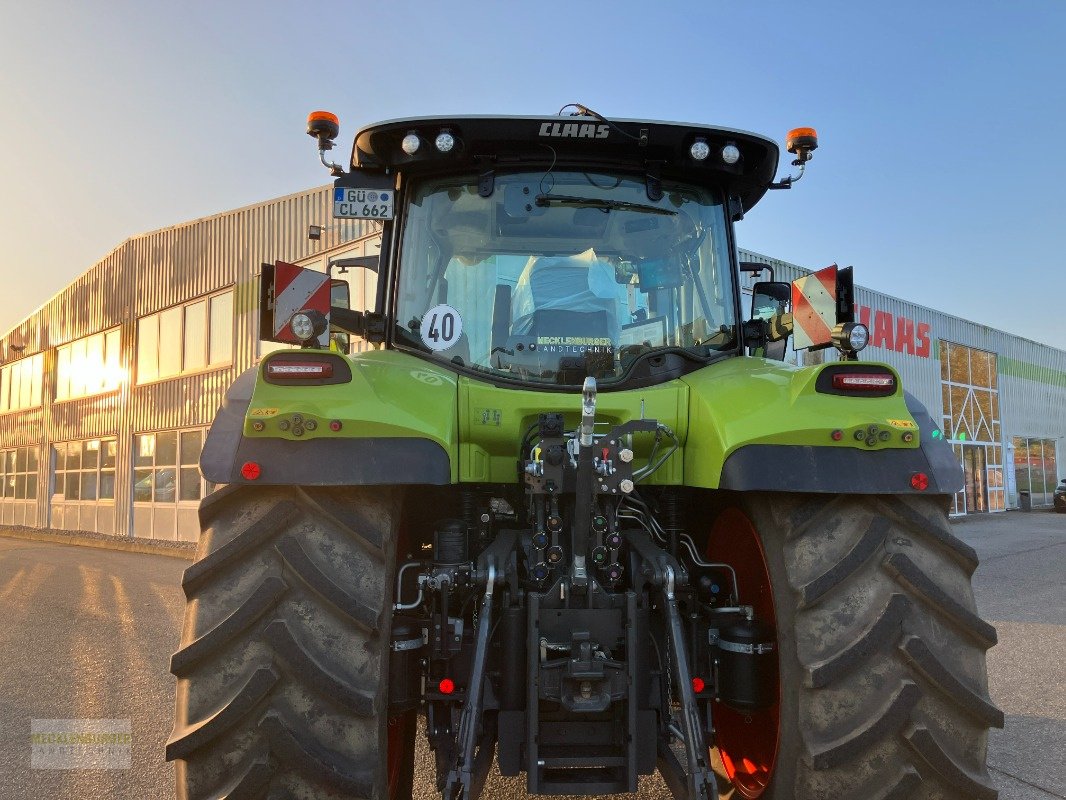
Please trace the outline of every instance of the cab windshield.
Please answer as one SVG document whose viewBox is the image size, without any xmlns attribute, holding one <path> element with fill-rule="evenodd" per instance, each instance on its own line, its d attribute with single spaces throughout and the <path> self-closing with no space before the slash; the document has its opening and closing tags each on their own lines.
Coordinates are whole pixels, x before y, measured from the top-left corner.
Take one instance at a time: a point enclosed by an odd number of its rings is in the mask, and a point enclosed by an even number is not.
<svg viewBox="0 0 1066 800">
<path fill-rule="evenodd" d="M 527 383 L 580 384 L 588 374 L 608 383 L 621 380 L 637 360 L 668 348 L 681 349 L 699 360 L 738 346 L 725 210 L 719 192 L 703 187 L 664 182 L 662 199 L 650 202 L 643 178 L 594 172 L 497 173 L 491 197 L 479 196 L 476 176 L 422 182 L 414 191 L 403 232 L 397 313 L 397 343 L 461 367 Z"/>
</svg>

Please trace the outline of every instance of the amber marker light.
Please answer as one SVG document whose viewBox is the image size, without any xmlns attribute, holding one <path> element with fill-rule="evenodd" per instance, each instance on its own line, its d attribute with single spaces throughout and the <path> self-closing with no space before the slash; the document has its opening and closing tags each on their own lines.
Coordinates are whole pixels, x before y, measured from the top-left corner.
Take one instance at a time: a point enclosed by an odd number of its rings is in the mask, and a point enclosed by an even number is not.
<svg viewBox="0 0 1066 800">
<path fill-rule="evenodd" d="M 786 137 L 786 148 L 789 153 L 796 153 L 799 148 L 810 150 L 816 149 L 818 145 L 818 137 L 816 129 L 809 127 L 798 127 L 789 131 Z"/>
<path fill-rule="evenodd" d="M 329 121 L 339 126 L 339 120 L 338 116 L 329 111 L 312 111 L 308 116 L 308 123 L 323 120 Z"/>
<path fill-rule="evenodd" d="M 312 111 L 308 116 L 307 123 L 307 133 L 323 142 L 335 139 L 339 133 L 339 117 L 329 111 Z"/>
</svg>

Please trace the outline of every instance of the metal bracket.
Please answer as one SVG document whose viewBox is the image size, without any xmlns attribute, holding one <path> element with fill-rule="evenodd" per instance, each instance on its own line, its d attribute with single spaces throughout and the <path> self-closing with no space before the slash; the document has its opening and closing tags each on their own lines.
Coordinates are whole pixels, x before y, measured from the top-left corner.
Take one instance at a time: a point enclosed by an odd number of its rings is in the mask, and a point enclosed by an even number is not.
<svg viewBox="0 0 1066 800">
<path fill-rule="evenodd" d="M 716 779 L 708 761 L 699 711 L 692 684 L 687 655 L 684 645 L 684 633 L 675 594 L 675 578 L 673 566 L 667 565 L 664 569 L 665 584 L 663 589 L 667 619 L 667 634 L 677 678 L 687 762 L 686 775 L 690 800 L 718 800 Z"/>
<path fill-rule="evenodd" d="M 479 156 L 474 159 L 477 162 L 485 162 L 486 165 L 479 174 L 478 179 L 478 191 L 480 197 L 487 198 L 491 197 L 494 192 L 494 158 L 490 156 Z"/>
<path fill-rule="evenodd" d="M 662 199 L 663 194 L 660 165 L 658 162 L 645 162 L 646 171 L 645 178 L 647 196 L 650 201 L 656 202 Z"/>
<path fill-rule="evenodd" d="M 490 561 L 487 566 L 486 586 L 478 617 L 478 623 L 475 636 L 475 648 L 472 661 L 466 701 L 461 712 L 457 737 L 458 745 L 455 764 L 446 777 L 442 795 L 445 800 L 473 800 L 480 792 L 480 787 L 474 787 L 477 770 L 476 755 L 479 730 L 483 715 L 485 670 L 491 625 L 494 589 L 497 575 L 495 563 Z"/>
</svg>

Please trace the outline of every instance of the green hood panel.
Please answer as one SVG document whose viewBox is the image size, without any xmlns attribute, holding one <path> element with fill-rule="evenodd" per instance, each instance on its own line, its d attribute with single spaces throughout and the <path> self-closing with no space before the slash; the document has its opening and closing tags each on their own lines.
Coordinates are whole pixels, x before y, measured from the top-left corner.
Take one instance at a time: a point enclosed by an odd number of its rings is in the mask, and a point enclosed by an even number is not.
<svg viewBox="0 0 1066 800">
<path fill-rule="evenodd" d="M 680 379 L 690 387 L 689 435 L 684 454 L 685 485 L 717 489 L 725 460 L 740 447 L 751 444 L 792 445 L 870 451 L 893 449 L 917 449 L 920 445 L 917 426 L 907 407 L 897 374 L 888 365 L 878 364 L 896 375 L 896 394 L 882 398 L 831 395 L 815 391 L 816 376 L 825 368 L 841 362 L 802 368 L 754 357 L 740 357 L 714 364 Z M 866 444 L 870 426 L 876 426 L 876 444 Z M 831 438 L 835 429 L 844 432 L 839 442 Z M 874 366 L 869 362 L 856 363 L 856 367 Z M 861 440 L 854 438 L 860 430 L 864 434 Z M 904 441 L 904 434 L 911 435 L 911 442 Z"/>
<path fill-rule="evenodd" d="M 503 387 L 464 376 L 420 358 L 399 351 L 381 350 L 347 356 L 353 380 L 327 385 L 278 385 L 265 382 L 261 365 L 243 428 L 244 438 L 285 440 L 422 438 L 437 443 L 449 454 L 452 482 L 514 483 L 520 444 L 543 412 L 563 412 L 567 429 L 575 429 L 580 418 L 581 393 Z M 815 380 L 825 365 L 800 368 L 759 358 L 737 357 L 716 363 L 653 388 L 599 392 L 596 410 L 601 429 L 643 416 L 659 420 L 674 431 L 683 447 L 648 480 L 653 483 L 718 488 L 726 459 L 742 446 L 763 444 L 839 448 L 857 451 L 918 448 L 920 436 L 897 382 L 896 394 L 884 398 L 846 397 L 815 392 Z M 633 444 L 638 459 L 646 458 L 653 442 L 649 434 Z M 876 426 L 875 444 L 866 443 L 870 426 Z M 303 432 L 295 436 L 293 420 L 301 417 Z M 330 421 L 340 421 L 340 431 L 330 430 Z M 835 429 L 844 432 L 840 440 L 831 438 Z"/>
<path fill-rule="evenodd" d="M 424 438 L 440 444 L 448 454 L 454 454 L 458 448 L 456 401 L 457 378 L 456 373 L 399 351 L 379 350 L 356 354 L 346 359 L 351 367 L 352 381 L 327 385 L 282 385 L 267 383 L 262 374 L 269 356 L 260 366 L 244 426 L 243 436 L 307 441 L 316 439 L 371 438 Z M 294 435 L 293 418 L 297 414 L 304 419 L 304 433 L 298 437 Z M 458 464 L 453 455 L 451 462 L 452 481 L 458 480 Z M 341 422 L 341 430 L 334 432 L 328 427 L 333 420 Z M 307 429 L 306 420 L 314 420 L 314 430 Z M 254 430 L 257 422 L 264 426 L 262 431 Z M 308 354 L 327 351 L 309 350 Z"/>
</svg>

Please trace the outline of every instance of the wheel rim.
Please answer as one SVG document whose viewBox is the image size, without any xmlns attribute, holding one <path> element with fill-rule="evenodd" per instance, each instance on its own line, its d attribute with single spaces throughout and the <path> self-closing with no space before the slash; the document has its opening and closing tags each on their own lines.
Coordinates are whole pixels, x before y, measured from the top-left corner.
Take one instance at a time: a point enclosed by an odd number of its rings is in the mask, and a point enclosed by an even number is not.
<svg viewBox="0 0 1066 800">
<path fill-rule="evenodd" d="M 779 742 L 780 712 L 780 683 L 777 688 L 777 702 L 766 710 L 742 712 L 717 702 L 713 708 L 717 747 L 728 778 L 741 796 L 752 800 L 761 797 L 772 781 Z M 765 555 L 759 538 L 750 520 L 739 509 L 731 508 L 719 515 L 712 527 L 707 543 L 707 555 L 714 560 L 731 564 L 736 571 L 743 603 L 754 607 L 756 619 L 777 629 L 772 589 Z M 776 647 L 773 658 L 777 658 Z"/>
</svg>

